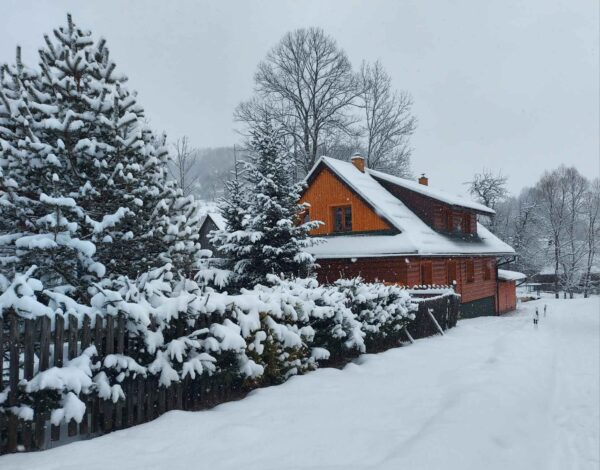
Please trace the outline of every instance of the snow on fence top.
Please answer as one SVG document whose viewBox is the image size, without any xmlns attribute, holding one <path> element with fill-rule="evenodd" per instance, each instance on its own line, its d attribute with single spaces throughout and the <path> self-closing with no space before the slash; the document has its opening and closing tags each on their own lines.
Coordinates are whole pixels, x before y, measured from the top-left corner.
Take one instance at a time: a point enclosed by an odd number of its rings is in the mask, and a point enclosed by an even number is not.
<svg viewBox="0 0 600 470">
<path fill-rule="evenodd" d="M 411 297 L 411 300 L 415 303 L 428 300 L 451 296 L 455 296 L 459 297 L 461 295 L 456 293 L 453 286 L 445 285 L 417 285 L 419 286 L 407 287 L 404 288 Z"/>
</svg>

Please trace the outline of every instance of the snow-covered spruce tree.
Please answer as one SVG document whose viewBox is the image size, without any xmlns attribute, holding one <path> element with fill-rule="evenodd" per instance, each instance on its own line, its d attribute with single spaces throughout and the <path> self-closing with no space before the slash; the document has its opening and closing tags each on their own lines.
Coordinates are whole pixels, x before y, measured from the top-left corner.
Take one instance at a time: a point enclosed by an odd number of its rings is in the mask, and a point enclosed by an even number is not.
<svg viewBox="0 0 600 470">
<path fill-rule="evenodd" d="M 182 277 L 191 277 L 192 273 L 198 269 L 201 257 L 208 256 L 201 248 L 199 241 L 200 235 L 200 224 L 202 220 L 202 204 L 191 195 L 185 197 L 178 187 L 172 196 L 163 200 L 166 206 L 163 210 L 167 212 L 162 221 L 164 236 L 164 240 L 167 246 L 166 252 L 162 254 L 161 258 L 169 260 L 175 270 Z"/>
<path fill-rule="evenodd" d="M 1 66 L 0 83 L 0 223 L 1 291 L 8 291 L 7 279 L 16 279 L 23 273 L 35 274 L 36 288 L 30 295 L 35 301 L 21 302 L 21 308 L 11 310 L 21 316 L 51 315 L 65 313 L 84 315 L 126 315 L 131 342 L 139 333 L 142 307 L 123 310 L 113 306 L 116 287 L 172 260 L 182 273 L 191 263 L 189 258 L 197 247 L 197 234 L 186 224 L 195 217 L 194 201 L 186 200 L 166 176 L 167 153 L 164 141 L 145 128 L 143 111 L 125 85 L 126 78 L 116 73 L 104 40 L 94 41 L 90 33 L 77 28 L 69 16 L 67 25 L 54 31 L 54 39 L 46 38 L 46 47 L 40 51 L 40 72 L 29 71 L 22 63 L 18 52 L 15 66 Z M 126 376 L 147 371 L 130 357 L 105 357 L 94 378 L 96 392 L 105 399 L 122 399 L 119 383 Z M 38 390 L 23 389 L 29 394 Z M 21 288 L 16 295 L 24 296 Z M 42 311 L 38 305 L 49 307 Z"/>
<path fill-rule="evenodd" d="M 11 259 L 17 272 L 32 264 L 38 265 L 48 286 L 68 284 L 81 294 L 108 271 L 111 276 L 126 275 L 132 278 L 169 260 L 169 228 L 175 232 L 172 216 L 169 212 L 177 195 L 175 187 L 166 180 L 167 151 L 145 126 L 143 109 L 136 103 L 136 96 L 125 87 L 126 78 L 116 72 L 104 40 L 94 41 L 90 32 L 77 28 L 69 15 L 67 25 L 54 30 L 54 40 L 46 36 L 46 47 L 40 50 L 40 74 L 24 83 L 19 79 L 20 67 L 5 67 L 3 96 L 14 94 L 15 106 L 7 96 L 11 125 L 3 139 L 3 201 L 2 212 L 11 211 L 16 217 L 11 236 L 2 238 L 3 245 L 12 245 L 17 255 Z M 177 228 L 178 243 L 185 230 Z M 19 84 L 6 86 L 7 81 Z"/>
<path fill-rule="evenodd" d="M 12 66 L 3 65 L 0 80 L 0 172 L 0 219 L 1 223 L 0 252 L 2 256 L 2 272 L 9 278 L 27 271 L 30 266 L 37 266 L 36 276 L 46 287 L 57 288 L 73 292 L 75 296 L 86 295 L 86 287 L 104 275 L 105 270 L 101 263 L 94 259 L 96 249 L 86 232 L 86 214 L 69 169 L 72 164 L 64 153 L 64 141 L 50 138 L 53 127 L 58 126 L 54 116 L 59 109 L 52 96 L 43 92 L 41 77 L 25 68 L 21 61 L 20 50 L 17 49 L 16 65 Z M 72 117 L 63 125 L 67 130 L 78 127 L 82 121 L 74 122 Z"/>
<path fill-rule="evenodd" d="M 222 213 L 227 223 L 227 229 L 214 233 L 213 241 L 221 255 L 228 259 L 233 273 L 231 285 L 237 288 L 249 288 L 258 284 L 268 284 L 269 275 L 293 277 L 306 273 L 315 260 L 305 249 L 313 242 L 308 237 L 308 232 L 317 226 L 318 222 L 301 222 L 301 216 L 306 207 L 297 203 L 302 186 L 293 182 L 291 168 L 292 160 L 287 154 L 275 129 L 268 121 L 254 131 L 251 145 L 252 151 L 239 180 L 229 183 L 229 198 L 221 202 Z"/>
</svg>

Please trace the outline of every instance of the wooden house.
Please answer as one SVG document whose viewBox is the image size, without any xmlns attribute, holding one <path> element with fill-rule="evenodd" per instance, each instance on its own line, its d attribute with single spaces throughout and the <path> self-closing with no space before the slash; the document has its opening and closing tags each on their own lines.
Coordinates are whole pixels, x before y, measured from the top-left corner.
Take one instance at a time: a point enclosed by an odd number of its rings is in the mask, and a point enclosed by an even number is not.
<svg viewBox="0 0 600 470">
<path fill-rule="evenodd" d="M 319 265 L 317 276 L 321 282 L 332 282 L 339 278 L 361 276 L 368 281 L 379 281 L 410 286 L 419 285 L 443 285 L 454 284 L 461 297 L 462 317 L 500 313 L 498 288 L 497 261 L 502 258 L 515 256 L 514 250 L 477 222 L 477 215 L 494 215 L 494 210 L 475 202 L 429 187 L 427 178 L 423 176 L 416 182 L 366 168 L 363 157 L 355 155 L 350 163 L 322 156 L 306 177 L 307 186 L 301 197 L 301 201 L 310 204 L 305 218 L 324 222 L 311 235 L 322 237 L 325 241 L 311 248 Z"/>
<path fill-rule="evenodd" d="M 220 213 L 216 212 L 208 212 L 201 221 L 200 225 L 199 234 L 200 234 L 199 241 L 202 249 L 212 250 L 214 256 L 216 256 L 216 251 L 210 240 L 210 232 L 217 230 L 225 230 L 226 226 L 226 222 Z"/>
</svg>

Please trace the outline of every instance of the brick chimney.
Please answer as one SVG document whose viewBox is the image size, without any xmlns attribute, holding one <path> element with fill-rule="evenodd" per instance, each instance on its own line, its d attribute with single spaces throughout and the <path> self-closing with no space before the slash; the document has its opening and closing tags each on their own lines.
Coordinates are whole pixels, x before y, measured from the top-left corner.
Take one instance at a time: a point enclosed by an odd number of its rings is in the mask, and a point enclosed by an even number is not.
<svg viewBox="0 0 600 470">
<path fill-rule="evenodd" d="M 424 173 L 419 177 L 418 182 L 418 183 L 422 185 L 428 186 L 428 179 Z"/>
<path fill-rule="evenodd" d="M 364 173 L 365 169 L 365 159 L 357 152 L 351 157 L 351 161 L 354 166 L 360 171 Z"/>
</svg>

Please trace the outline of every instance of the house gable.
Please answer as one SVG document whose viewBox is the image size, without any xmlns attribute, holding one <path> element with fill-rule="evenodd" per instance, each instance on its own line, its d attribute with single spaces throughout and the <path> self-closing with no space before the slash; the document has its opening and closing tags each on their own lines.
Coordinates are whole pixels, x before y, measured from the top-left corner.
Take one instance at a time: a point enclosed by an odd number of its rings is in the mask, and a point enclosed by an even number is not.
<svg viewBox="0 0 600 470">
<path fill-rule="evenodd" d="M 385 232 L 393 232 L 392 226 L 383 217 L 379 216 L 371 206 L 358 195 L 342 180 L 326 166 L 322 165 L 319 169 L 312 174 L 308 182 L 308 186 L 302 195 L 300 202 L 306 202 L 310 204 L 309 214 L 310 220 L 321 220 L 324 224 L 312 231 L 310 235 L 327 235 L 334 234 L 333 211 L 334 207 L 343 207 L 350 206 L 352 213 L 352 233 Z"/>
</svg>

